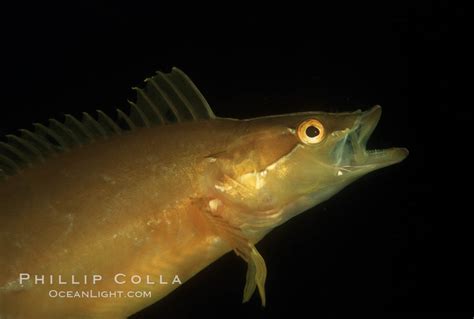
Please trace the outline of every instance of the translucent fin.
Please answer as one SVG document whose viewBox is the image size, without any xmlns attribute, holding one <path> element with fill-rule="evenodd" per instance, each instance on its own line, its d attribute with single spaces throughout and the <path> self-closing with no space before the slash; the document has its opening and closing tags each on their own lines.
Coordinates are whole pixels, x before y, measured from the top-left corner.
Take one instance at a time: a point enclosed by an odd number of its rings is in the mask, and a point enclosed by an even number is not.
<svg viewBox="0 0 474 319">
<path fill-rule="evenodd" d="M 131 111 L 130 112 L 130 119 L 139 126 L 148 127 L 150 127 L 150 122 L 147 116 L 134 102 L 128 101 L 130 106 Z"/>
<path fill-rule="evenodd" d="M 85 144 L 86 143 L 94 140 L 93 133 L 89 131 L 85 125 L 70 114 L 66 114 L 65 117 L 65 124 L 70 130 L 74 132 L 77 137 L 79 137 L 81 144 Z"/>
<path fill-rule="evenodd" d="M 204 97 L 187 75 L 179 69 L 173 66 L 171 73 L 167 76 L 173 81 L 174 85 L 179 91 L 182 97 L 183 101 L 190 110 L 193 115 L 194 119 L 211 119 L 216 118 L 211 108 L 207 102 Z"/>
<path fill-rule="evenodd" d="M 159 72 L 154 76 L 145 80 L 147 84 L 143 90 L 136 88 L 137 94 L 137 104 L 140 109 L 145 110 L 152 110 L 151 114 L 156 114 L 157 120 L 161 123 L 169 123 L 180 122 L 190 120 L 212 119 L 216 117 L 201 93 L 190 79 L 180 70 L 174 67 L 171 73 L 166 74 Z"/>
<path fill-rule="evenodd" d="M 4 155 L 0 154 L 0 166 L 2 166 L 2 172 L 9 175 L 13 175 L 11 173 L 12 169 L 14 172 L 20 170 L 20 166 L 14 161 L 8 157 Z"/>
<path fill-rule="evenodd" d="M 19 136 L 9 134 L 5 142 L 0 141 L 0 179 L 13 175 L 25 166 L 30 166 L 37 161 L 43 161 L 50 155 L 66 151 L 85 144 L 114 135 L 122 134 L 123 130 L 134 130 L 141 127 L 151 127 L 157 125 L 166 125 L 186 121 L 214 119 L 215 115 L 202 95 L 191 80 L 179 68 L 172 68 L 171 72 L 166 74 L 159 72 L 154 76 L 145 80 L 146 84 L 144 88 L 133 88 L 137 93 L 136 102 L 129 101 L 130 110 L 128 114 L 117 108 L 117 120 L 113 119 L 98 109 L 96 118 L 84 112 L 81 120 L 67 113 L 63 122 L 51 118 L 48 126 L 38 123 L 33 124 L 34 131 L 21 129 Z"/>
<path fill-rule="evenodd" d="M 68 128 L 62 123 L 54 119 L 50 119 L 50 128 L 63 138 L 63 140 L 67 143 L 69 147 L 81 144 L 79 139 L 75 134 L 73 131 Z"/>
<path fill-rule="evenodd" d="M 258 289 L 262 306 L 266 304 L 265 284 L 267 273 L 266 263 L 254 245 L 245 237 L 240 229 L 231 225 L 221 217 L 211 214 L 209 215 L 217 229 L 220 236 L 232 247 L 236 254 L 246 261 L 248 268 L 247 267 L 246 282 L 243 294 L 243 302 L 248 302 L 258 287 Z"/>
<path fill-rule="evenodd" d="M 13 146 L 26 150 L 26 151 L 27 156 L 31 159 L 28 161 L 33 162 L 35 159 L 44 160 L 44 158 L 41 152 L 34 144 L 23 138 L 13 135 L 7 135 L 8 143 Z"/>
<path fill-rule="evenodd" d="M 68 145 L 66 141 L 62 138 L 61 134 L 59 134 L 52 129 L 49 128 L 39 123 L 34 123 L 33 125 L 35 128 L 35 134 L 41 136 L 48 141 L 51 145 L 52 146 L 58 149 L 64 150 L 68 150 Z"/>
<path fill-rule="evenodd" d="M 136 128 L 136 126 L 132 121 L 122 110 L 118 109 L 117 110 L 118 117 L 119 121 L 121 119 L 125 121 L 125 122 L 128 126 L 130 130 L 132 130 Z"/>
<path fill-rule="evenodd" d="M 54 151 L 51 144 L 39 134 L 36 134 L 28 130 L 24 129 L 20 129 L 21 135 L 22 138 L 28 141 L 37 147 L 42 153 L 43 154 L 48 154 L 54 152 Z"/>
<path fill-rule="evenodd" d="M 249 259 L 247 262 L 248 266 L 246 277 L 246 283 L 244 288 L 243 303 L 249 301 L 255 291 L 257 286 L 261 298 L 262 306 L 265 306 L 266 302 L 265 288 L 265 284 L 267 272 L 266 265 L 264 259 L 253 245 L 251 245 L 251 251 Z"/>
<path fill-rule="evenodd" d="M 86 112 L 83 112 L 83 118 L 82 122 L 89 132 L 91 132 L 94 137 L 103 138 L 107 137 L 106 131 L 93 117 Z"/>
<path fill-rule="evenodd" d="M 98 116 L 98 121 L 100 125 L 106 129 L 109 133 L 109 135 L 114 134 L 120 134 L 123 132 L 122 131 L 118 125 L 108 116 L 103 112 L 101 110 L 97 110 Z"/>
<path fill-rule="evenodd" d="M 3 148 L 4 152 L 5 153 L 10 152 L 11 155 L 12 153 L 12 157 L 16 157 L 17 158 L 19 163 L 27 164 L 30 163 L 30 162 L 27 155 L 19 149 L 16 147 L 10 144 L 4 142 L 0 142 L 0 148 Z"/>
</svg>

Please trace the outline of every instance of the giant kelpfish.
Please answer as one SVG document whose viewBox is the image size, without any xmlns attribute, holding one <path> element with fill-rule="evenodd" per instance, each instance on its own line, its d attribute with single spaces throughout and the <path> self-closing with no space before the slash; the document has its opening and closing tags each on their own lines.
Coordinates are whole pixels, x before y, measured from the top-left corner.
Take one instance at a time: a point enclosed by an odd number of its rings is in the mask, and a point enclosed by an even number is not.
<svg viewBox="0 0 474 319">
<path fill-rule="evenodd" d="M 241 120 L 217 117 L 192 81 L 180 69 L 174 68 L 169 74 L 159 73 L 147 79 L 144 88 L 136 88 L 137 102 L 130 102 L 131 112 L 119 111 L 115 121 L 100 110 L 95 117 L 84 112 L 81 119 L 66 114 L 64 122 L 52 119 L 48 125 L 34 124 L 34 129 L 22 129 L 18 135 L 7 135 L 0 148 L 0 318 L 124 318 L 161 299 L 212 262 L 232 250 L 248 264 L 243 300 L 247 301 L 257 289 L 265 305 L 266 264 L 254 245 L 274 228 L 300 213 L 324 201 L 360 177 L 372 171 L 400 162 L 409 154 L 405 148 L 366 150 L 366 144 L 381 115 L 381 107 L 375 106 L 371 110 L 339 113 L 309 112 L 267 116 Z M 119 298 L 112 294 L 101 298 L 93 298 L 83 292 L 150 291 L 148 298 Z"/>
</svg>

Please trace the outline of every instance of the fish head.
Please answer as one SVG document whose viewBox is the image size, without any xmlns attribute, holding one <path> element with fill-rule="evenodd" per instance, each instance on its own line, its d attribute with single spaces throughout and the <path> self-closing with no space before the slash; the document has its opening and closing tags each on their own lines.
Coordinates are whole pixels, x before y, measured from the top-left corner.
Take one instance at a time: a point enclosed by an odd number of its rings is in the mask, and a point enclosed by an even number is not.
<svg viewBox="0 0 474 319">
<path fill-rule="evenodd" d="M 327 199 L 357 179 L 370 172 L 402 161 L 409 154 L 405 148 L 393 148 L 373 150 L 366 149 L 366 145 L 381 116 L 381 106 L 376 106 L 369 110 L 343 113 L 308 112 L 251 119 L 242 122 L 242 127 L 219 160 L 221 174 L 214 186 L 215 190 L 228 201 L 239 207 L 243 207 L 253 219 L 249 218 L 244 223 L 270 228 L 278 225 Z"/>
</svg>

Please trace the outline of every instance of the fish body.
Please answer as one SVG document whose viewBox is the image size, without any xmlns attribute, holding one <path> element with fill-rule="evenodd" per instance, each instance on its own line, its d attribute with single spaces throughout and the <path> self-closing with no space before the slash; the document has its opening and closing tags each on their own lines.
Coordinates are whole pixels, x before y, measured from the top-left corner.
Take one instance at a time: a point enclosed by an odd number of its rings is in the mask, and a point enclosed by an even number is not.
<svg viewBox="0 0 474 319">
<path fill-rule="evenodd" d="M 118 113 L 131 129 L 124 131 L 101 113 L 97 121 L 85 115 L 82 121 L 66 121 L 63 128 L 53 121 L 49 127 L 38 128 L 31 136 L 25 133 L 20 142 L 10 143 L 15 149 L 3 157 L 4 181 L 0 183 L 0 318 L 124 318 L 161 299 L 212 262 L 232 250 L 248 263 L 247 282 L 244 291 L 244 301 L 248 300 L 257 289 L 264 305 L 266 265 L 255 246 L 267 233 L 290 218 L 327 199 L 366 173 L 401 161 L 408 154 L 404 148 L 397 148 L 368 152 L 365 145 L 380 116 L 380 106 L 365 112 L 341 113 L 308 112 L 241 120 L 216 117 L 192 82 L 177 68 L 169 74 L 161 74 L 149 79 L 145 90 L 137 89 L 138 97 L 129 116 Z M 150 298 L 52 298 L 51 291 L 150 291 Z"/>
</svg>

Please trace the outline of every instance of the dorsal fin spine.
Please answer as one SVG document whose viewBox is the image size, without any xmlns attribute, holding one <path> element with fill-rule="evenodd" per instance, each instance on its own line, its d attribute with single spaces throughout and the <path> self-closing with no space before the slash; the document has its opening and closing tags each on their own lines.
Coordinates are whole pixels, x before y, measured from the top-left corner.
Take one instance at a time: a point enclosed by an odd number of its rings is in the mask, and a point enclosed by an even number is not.
<svg viewBox="0 0 474 319">
<path fill-rule="evenodd" d="M 179 113 L 176 107 L 172 101 L 166 93 L 159 87 L 154 78 L 149 78 L 147 82 L 150 82 L 152 86 L 156 91 L 165 101 L 168 105 L 176 118 L 178 122 L 182 122 L 183 119 Z M 158 75 L 160 74 L 159 72 Z"/>
<path fill-rule="evenodd" d="M 69 114 L 65 114 L 66 122 L 66 123 L 71 129 L 75 128 L 76 132 L 80 133 L 85 137 L 87 141 L 92 141 L 95 139 L 94 138 L 91 132 L 85 127 L 83 123 L 82 123 L 73 116 Z"/>
<path fill-rule="evenodd" d="M 6 164 L 6 166 L 7 166 L 16 171 L 20 170 L 20 167 L 12 160 L 5 156 L 1 154 L 0 155 L 0 163 L 2 162 Z"/>
<path fill-rule="evenodd" d="M 99 118 L 103 119 L 104 123 L 105 121 L 109 127 L 117 134 L 121 134 L 122 132 L 122 131 L 118 125 L 108 116 L 103 112 L 100 110 L 96 110 L 98 114 Z"/>
<path fill-rule="evenodd" d="M 173 66 L 172 71 L 176 72 L 192 89 L 205 108 L 210 119 L 217 118 L 206 100 L 200 91 L 189 77 L 182 71 L 178 68 Z"/>
<path fill-rule="evenodd" d="M 159 110 L 158 106 L 147 96 L 143 90 L 137 87 L 132 88 L 145 100 L 150 109 L 151 109 L 155 112 L 159 119 L 161 123 L 165 123 L 166 122 L 164 117 Z"/>
<path fill-rule="evenodd" d="M 133 102 L 129 101 L 128 102 L 130 106 L 136 113 L 140 118 L 145 127 L 150 127 L 150 123 L 148 119 L 141 109 Z"/>
<path fill-rule="evenodd" d="M 156 115 L 158 119 L 160 124 L 164 124 L 166 121 L 164 116 L 160 111 L 159 106 L 154 103 L 145 93 L 143 90 L 137 87 L 133 87 L 132 89 L 136 91 L 138 95 L 142 97 L 145 101 L 148 108 L 152 110 L 152 112 Z M 146 78 L 145 82 L 148 80 Z"/>
<path fill-rule="evenodd" d="M 44 148 L 46 153 L 50 152 L 54 152 L 54 150 L 51 145 L 50 143 L 49 143 L 40 136 L 40 135 L 32 133 L 31 131 L 24 129 L 20 129 L 19 131 L 25 136 L 29 138 L 40 146 Z"/>
<path fill-rule="evenodd" d="M 105 131 L 99 124 L 95 119 L 86 112 L 83 112 L 83 122 L 85 125 L 89 124 L 98 132 L 100 136 L 104 138 L 108 136 L 107 135 Z"/>
<path fill-rule="evenodd" d="M 72 145 L 77 145 L 81 144 L 80 140 L 79 139 L 73 132 L 73 131 L 68 128 L 63 124 L 55 119 L 49 119 L 50 125 L 51 127 L 55 126 L 59 128 L 64 134 L 64 135 L 69 137 L 73 142 Z"/>
<path fill-rule="evenodd" d="M 62 148 L 66 150 L 68 149 L 67 143 L 57 134 L 53 131 L 42 124 L 40 123 L 34 123 L 33 125 L 37 131 L 41 134 L 48 135 L 56 141 L 61 147 Z"/>
<path fill-rule="evenodd" d="M 158 74 L 167 82 L 167 83 L 175 93 L 181 100 L 185 106 L 188 112 L 189 112 L 193 119 L 198 119 L 198 117 L 196 113 L 193 110 L 188 100 L 176 86 L 169 80 L 167 76 L 166 76 L 161 73 Z"/>
<path fill-rule="evenodd" d="M 0 146 L 7 150 L 16 156 L 24 163 L 30 164 L 30 162 L 26 154 L 25 154 L 18 149 L 18 148 L 4 142 L 0 142 Z"/>
<path fill-rule="evenodd" d="M 136 127 L 132 120 L 121 110 L 120 109 L 116 109 L 116 111 L 118 115 L 118 117 L 123 119 L 127 124 L 131 130 L 134 130 Z"/>
<path fill-rule="evenodd" d="M 9 140 L 15 141 L 16 143 L 20 144 L 32 154 L 33 154 L 42 161 L 44 161 L 44 158 L 39 149 L 30 142 L 23 138 L 11 134 L 6 136 Z"/>
</svg>

